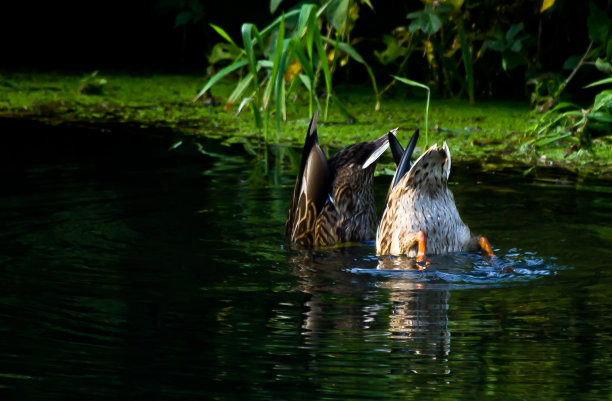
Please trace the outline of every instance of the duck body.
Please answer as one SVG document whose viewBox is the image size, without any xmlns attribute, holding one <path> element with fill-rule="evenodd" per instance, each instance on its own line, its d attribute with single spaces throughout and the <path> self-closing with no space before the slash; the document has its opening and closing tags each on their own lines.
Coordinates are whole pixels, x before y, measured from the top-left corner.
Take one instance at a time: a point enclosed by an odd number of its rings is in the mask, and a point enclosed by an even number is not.
<svg viewBox="0 0 612 401">
<path fill-rule="evenodd" d="M 388 146 L 387 134 L 371 142 L 357 143 L 341 150 L 328 160 L 319 146 L 316 128 L 316 113 L 310 124 L 303 151 L 301 164 L 295 187 L 292 202 L 286 224 L 286 237 L 289 242 L 305 248 L 327 247 L 346 242 L 359 242 L 373 239 L 376 233 L 377 223 L 373 185 L 373 176 L 376 160 Z"/>
<path fill-rule="evenodd" d="M 427 255 L 434 255 L 462 251 L 475 251 L 482 248 L 489 254 L 494 255 L 486 238 L 474 236 L 468 227 L 462 220 L 456 207 L 454 197 L 447 184 L 451 165 L 450 152 L 445 142 L 442 147 L 434 145 L 421 155 L 411 167 L 397 170 L 389 192 L 387 203 L 376 235 L 376 252 L 380 255 L 405 255 L 422 259 Z"/>
</svg>

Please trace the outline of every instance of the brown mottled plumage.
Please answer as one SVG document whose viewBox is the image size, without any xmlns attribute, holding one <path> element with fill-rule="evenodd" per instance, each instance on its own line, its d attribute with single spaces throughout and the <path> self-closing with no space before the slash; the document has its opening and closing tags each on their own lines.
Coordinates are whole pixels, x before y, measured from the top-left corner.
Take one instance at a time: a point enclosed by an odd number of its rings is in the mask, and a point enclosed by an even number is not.
<svg viewBox="0 0 612 401">
<path fill-rule="evenodd" d="M 286 224 L 286 237 L 289 242 L 308 248 L 329 246 L 345 242 L 356 242 L 374 239 L 376 230 L 376 216 L 373 186 L 373 176 L 376 160 L 388 146 L 387 134 L 371 142 L 358 143 L 341 150 L 328 160 L 319 147 L 316 126 L 318 122 L 316 112 L 310 123 L 303 151 L 300 169 L 296 182 L 293 199 Z"/>
<path fill-rule="evenodd" d="M 474 236 L 460 218 L 453 196 L 447 185 L 451 164 L 451 155 L 445 142 L 442 147 L 434 145 L 421 155 L 406 174 L 407 167 L 398 166 L 389 192 L 388 199 L 376 236 L 376 252 L 380 255 L 405 255 L 422 260 L 426 256 L 461 251 L 474 251 L 481 248 L 493 256 L 493 252 L 487 240 L 483 237 Z M 403 154 L 402 162 L 410 155 Z"/>
</svg>

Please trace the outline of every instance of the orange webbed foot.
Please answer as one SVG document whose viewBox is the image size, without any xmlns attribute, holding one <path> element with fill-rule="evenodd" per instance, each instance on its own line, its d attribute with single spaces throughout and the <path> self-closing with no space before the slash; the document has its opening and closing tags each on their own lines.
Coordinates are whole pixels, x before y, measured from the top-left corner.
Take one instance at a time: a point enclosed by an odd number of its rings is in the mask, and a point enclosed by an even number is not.
<svg viewBox="0 0 612 401">
<path fill-rule="evenodd" d="M 478 243 L 483 251 L 488 255 L 486 256 L 494 257 L 495 255 L 489 242 L 486 237 L 482 236 L 478 238 Z"/>
<path fill-rule="evenodd" d="M 427 236 L 423 230 L 420 230 L 415 236 L 415 240 L 418 245 L 416 260 L 420 270 L 425 269 L 429 263 L 426 260 L 426 252 Z"/>
</svg>

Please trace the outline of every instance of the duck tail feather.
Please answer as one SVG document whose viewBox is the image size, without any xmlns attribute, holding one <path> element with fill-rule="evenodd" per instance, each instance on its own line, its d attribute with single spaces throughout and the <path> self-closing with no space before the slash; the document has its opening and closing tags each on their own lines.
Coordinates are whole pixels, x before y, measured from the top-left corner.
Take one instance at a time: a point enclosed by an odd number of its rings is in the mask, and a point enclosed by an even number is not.
<svg viewBox="0 0 612 401">
<path fill-rule="evenodd" d="M 393 180 L 392 189 L 410 169 L 412 165 L 411 158 L 418 140 L 419 134 L 418 128 L 413 134 L 406 149 L 403 154 L 401 159 L 398 165 L 396 173 Z"/>
</svg>

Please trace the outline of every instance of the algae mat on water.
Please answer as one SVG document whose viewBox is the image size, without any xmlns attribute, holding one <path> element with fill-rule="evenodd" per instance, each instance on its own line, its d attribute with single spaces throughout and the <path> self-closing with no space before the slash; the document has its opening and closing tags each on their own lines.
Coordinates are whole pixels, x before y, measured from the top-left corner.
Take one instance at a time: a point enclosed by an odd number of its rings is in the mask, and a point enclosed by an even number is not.
<svg viewBox="0 0 612 401">
<path fill-rule="evenodd" d="M 219 138 L 229 143 L 261 144 L 264 136 L 256 130 L 250 114 L 245 110 L 239 115 L 224 107 L 223 100 L 231 90 L 231 84 L 216 86 L 213 91 L 214 97 L 195 102 L 191 101 L 205 80 L 202 76 L 188 75 L 135 75 L 111 73 L 86 75 L 50 73 L 1 73 L 0 78 L 0 118 L 34 119 L 54 124 L 76 124 L 104 129 L 124 125 L 148 128 L 170 128 L 184 133 Z M 570 144 L 559 142 L 537 150 L 528 144 L 530 131 L 538 118 L 529 112 L 528 103 L 480 101 L 474 107 L 462 100 L 443 100 L 433 99 L 429 115 L 429 144 L 445 141 L 449 143 L 455 161 L 475 162 L 490 168 L 519 167 L 528 172 L 531 167 L 558 167 L 570 174 L 593 176 L 612 176 L 612 149 L 604 143 L 595 144 L 591 151 L 568 152 Z M 405 143 L 414 129 L 424 127 L 424 98 L 413 97 L 409 89 L 400 95 L 383 97 L 381 111 L 374 111 L 375 97 L 366 86 L 337 87 L 338 96 L 356 120 L 349 120 L 337 109 L 332 108 L 327 122 L 320 123 L 319 135 L 323 145 L 336 148 L 358 141 L 369 140 L 395 127 L 400 127 L 398 137 Z M 307 98 L 305 93 L 303 97 L 295 96 L 290 103 L 287 122 L 283 124 L 281 133 L 271 130 L 267 136 L 268 142 L 296 146 L 301 146 L 309 117 Z M 421 152 L 425 144 L 422 139 L 416 152 Z"/>
</svg>

